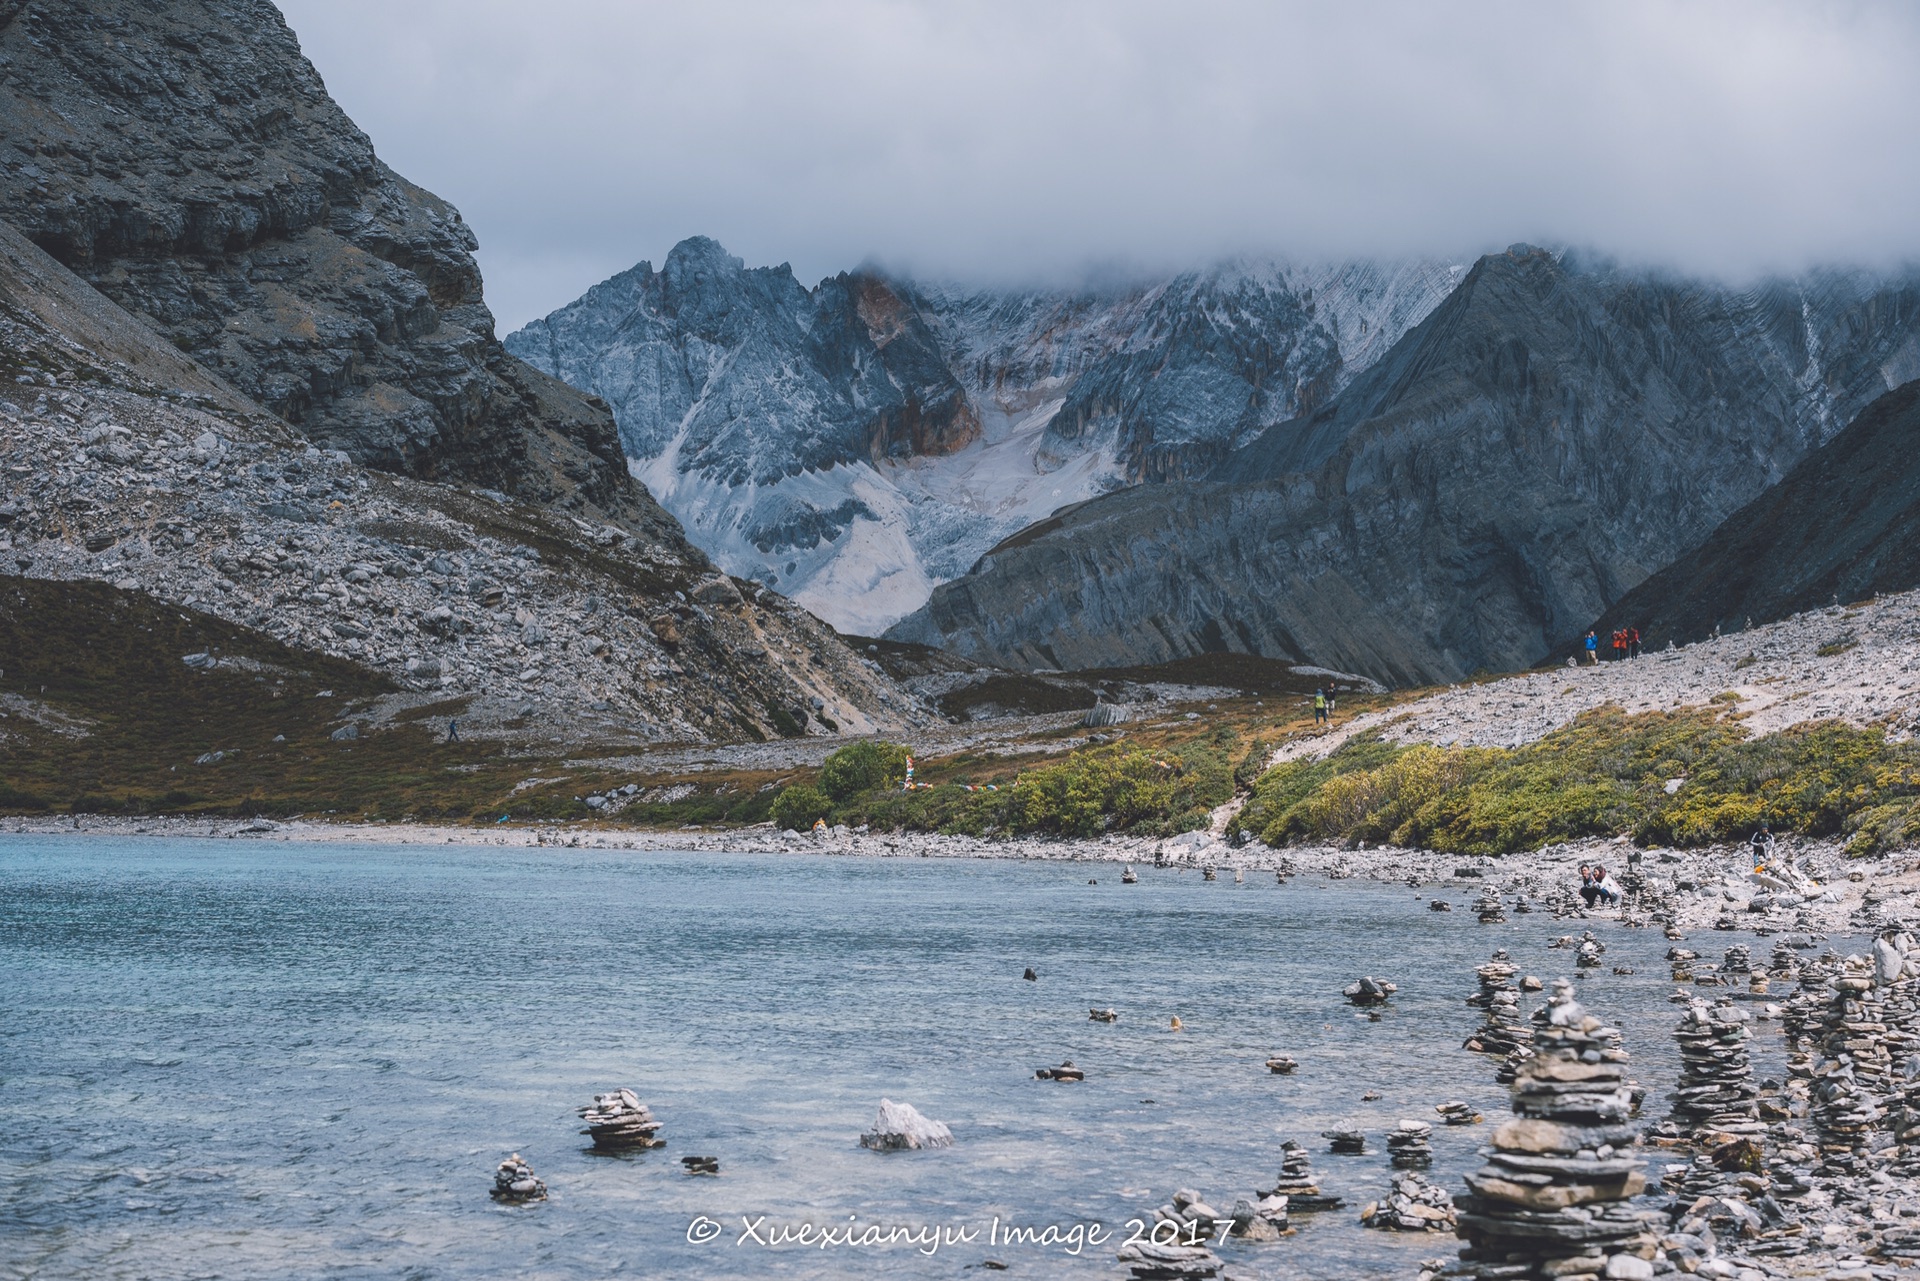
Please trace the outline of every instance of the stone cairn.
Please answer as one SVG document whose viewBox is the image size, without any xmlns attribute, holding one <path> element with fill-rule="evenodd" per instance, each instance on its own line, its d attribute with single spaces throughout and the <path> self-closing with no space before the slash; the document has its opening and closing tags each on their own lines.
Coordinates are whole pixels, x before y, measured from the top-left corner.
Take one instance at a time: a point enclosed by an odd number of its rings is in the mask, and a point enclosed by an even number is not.
<svg viewBox="0 0 1920 1281">
<path fill-rule="evenodd" d="M 1490 1281 L 1594 1281 L 1603 1276 L 1619 1281 L 1647 1281 L 1658 1241 L 1649 1228 L 1652 1216 L 1626 1203 L 1645 1188 L 1644 1163 L 1626 1153 L 1637 1133 L 1628 1122 L 1633 1100 L 1622 1066 L 1628 1056 L 1617 1047 L 1618 1035 L 1577 1004 L 1570 982 L 1555 980 L 1546 1026 L 1535 1032 L 1535 1057 L 1524 1064 L 1511 1092 L 1515 1118 L 1494 1130 L 1488 1166 L 1465 1177 L 1471 1195 L 1462 1200 L 1458 1232 L 1467 1242 L 1456 1272 Z"/>
<path fill-rule="evenodd" d="M 1585 931 L 1576 948 L 1576 966 L 1582 968 L 1596 968 L 1602 964 L 1602 957 L 1606 950 L 1605 944 L 1596 938 L 1591 931 Z"/>
<path fill-rule="evenodd" d="M 1504 923 L 1507 919 L 1501 894 L 1497 888 L 1487 884 L 1474 904 L 1479 923 L 1484 924 Z"/>
<path fill-rule="evenodd" d="M 1385 1200 L 1368 1204 L 1361 1212 L 1362 1226 L 1372 1229 L 1398 1231 L 1453 1232 L 1457 1222 L 1452 1196 L 1417 1172 L 1405 1171 L 1393 1175 L 1391 1192 Z"/>
<path fill-rule="evenodd" d="M 1886 1039 L 1896 1070 L 1896 1083 L 1887 1111 L 1890 1127 L 1897 1146 L 1892 1168 L 1909 1179 L 1920 1176 L 1920 945 L 1904 925 L 1890 925 L 1874 945 L 1875 974 L 1888 1031 Z M 1878 1252 L 1887 1258 L 1909 1261 L 1920 1260 L 1920 1220 L 1904 1214 L 1895 1222 L 1886 1223 L 1881 1229 Z"/>
<path fill-rule="evenodd" d="M 1752 1135 L 1762 1132 L 1756 1102 L 1758 1091 L 1753 1078 L 1748 1049 L 1750 1015 L 1736 1007 L 1728 996 L 1713 1005 L 1694 999 L 1675 1031 L 1682 1059 L 1679 1086 L 1671 1096 L 1673 1107 L 1668 1122 L 1681 1136 L 1703 1129 L 1724 1133 Z"/>
<path fill-rule="evenodd" d="M 1223 1263 L 1208 1247 L 1223 1217 L 1190 1188 L 1177 1191 L 1171 1202 L 1152 1211 L 1153 1227 L 1144 1237 L 1123 1247 L 1115 1257 L 1127 1266 L 1133 1281 L 1200 1281 L 1220 1275 Z"/>
<path fill-rule="evenodd" d="M 1677 983 L 1692 983 L 1695 978 L 1694 965 L 1698 958 L 1698 954 L 1692 950 L 1675 946 L 1668 949 L 1666 959 L 1670 965 L 1671 979 Z"/>
<path fill-rule="evenodd" d="M 1364 1130 L 1354 1127 L 1341 1127 L 1323 1131 L 1321 1136 L 1329 1140 L 1329 1150 L 1332 1154 L 1345 1155 L 1364 1155 L 1366 1151 Z"/>
<path fill-rule="evenodd" d="M 1066 1060 L 1057 1067 L 1042 1067 L 1036 1070 L 1034 1079 L 1061 1082 L 1080 1082 L 1085 1080 L 1084 1070 L 1080 1069 L 1070 1060 Z"/>
<path fill-rule="evenodd" d="M 1786 1080 L 1779 1103 L 1790 1117 L 1810 1117 L 1814 1078 L 1815 1039 L 1827 1002 L 1827 983 L 1839 961 L 1837 955 L 1830 958 L 1810 957 L 1801 966 L 1797 974 L 1798 986 L 1782 1005 L 1781 1020 L 1787 1048 Z"/>
<path fill-rule="evenodd" d="M 1221 1275 L 1222 1261 L 1206 1246 L 1156 1242 L 1144 1238 L 1125 1245 L 1115 1257 L 1127 1266 L 1132 1281 L 1204 1281 Z"/>
<path fill-rule="evenodd" d="M 894 1103 L 884 1097 L 880 1103 L 873 1128 L 860 1135 L 860 1147 L 878 1151 L 914 1150 L 951 1146 L 954 1139 L 948 1126 L 927 1118 L 910 1105 Z"/>
<path fill-rule="evenodd" d="M 1265 1197 L 1285 1197 L 1291 1213 L 1313 1213 L 1337 1208 L 1343 1203 L 1340 1197 L 1323 1195 L 1313 1176 L 1310 1152 L 1296 1140 L 1288 1139 L 1282 1145 L 1282 1169 L 1273 1188 L 1261 1194 Z"/>
<path fill-rule="evenodd" d="M 1285 1196 L 1269 1194 L 1252 1198 L 1238 1198 L 1232 1211 L 1233 1225 L 1229 1232 L 1232 1236 L 1252 1241 L 1273 1241 L 1292 1233 L 1288 1220 L 1289 1203 Z"/>
<path fill-rule="evenodd" d="M 1783 1004 L 1782 1025 L 1790 1043 L 1811 1033 L 1819 1024 L 1828 1003 L 1829 996 L 1828 983 L 1839 966 L 1840 957 L 1830 950 L 1819 957 L 1810 957 L 1801 963 L 1797 976 L 1798 986 Z"/>
<path fill-rule="evenodd" d="M 1432 1131 L 1431 1124 L 1411 1119 L 1402 1119 L 1388 1135 L 1386 1141 L 1392 1167 L 1400 1169 L 1423 1169 L 1431 1166 L 1433 1154 L 1430 1142 Z"/>
<path fill-rule="evenodd" d="M 1507 949 L 1498 949 L 1488 963 L 1476 968 L 1479 992 L 1467 998 L 1467 1004 L 1485 1010 L 1484 1023 L 1464 1042 L 1464 1048 L 1479 1053 L 1502 1056 L 1503 1063 L 1496 1075 L 1503 1083 L 1511 1081 L 1519 1062 L 1531 1054 L 1532 1032 L 1523 1019 L 1520 1010 L 1520 993 L 1512 982 L 1518 968 L 1510 961 Z"/>
<path fill-rule="evenodd" d="M 1730 945 L 1724 952 L 1722 967 L 1723 973 L 1745 975 L 1752 972 L 1751 951 L 1750 946 L 1744 943 Z"/>
<path fill-rule="evenodd" d="M 1363 1007 L 1377 1006 L 1386 1003 L 1397 990 L 1397 984 L 1377 980 L 1371 976 L 1365 976 L 1344 987 L 1343 995 L 1352 1005 Z"/>
<path fill-rule="evenodd" d="M 1885 1037 L 1886 1027 L 1876 994 L 1871 960 L 1851 955 L 1842 962 L 1840 973 L 1828 981 L 1833 993 L 1816 1044 L 1823 1054 L 1812 1069 L 1811 1118 L 1816 1128 L 1821 1156 L 1820 1174 L 1839 1183 L 1836 1192 L 1843 1195 L 1859 1190 L 1854 1186 L 1868 1171 L 1867 1157 L 1872 1130 L 1883 1115 L 1875 1097 L 1891 1093 L 1892 1073 Z"/>
<path fill-rule="evenodd" d="M 591 1105 L 577 1108 L 576 1112 L 585 1122 L 587 1128 L 579 1132 L 590 1136 L 594 1148 L 603 1151 L 643 1150 L 663 1146 L 664 1141 L 655 1137 L 662 1124 L 630 1089 L 623 1089 L 596 1095 Z"/>
<path fill-rule="evenodd" d="M 1452 1126 L 1462 1126 L 1483 1123 L 1484 1117 L 1468 1103 L 1463 1101 L 1449 1101 L 1436 1106 L 1435 1110 L 1445 1125 Z"/>
<path fill-rule="evenodd" d="M 1667 1167 L 1665 1190 L 1674 1195 L 1669 1205 L 1670 1227 L 1661 1242 L 1667 1261 L 1682 1273 L 1731 1275 L 1732 1260 L 1722 1259 L 1717 1268 L 1702 1266 L 1718 1252 L 1722 1235 L 1733 1241 L 1740 1256 L 1803 1254 L 1807 1247 L 1807 1231 L 1768 1190 L 1762 1146 L 1751 1138 L 1734 1138 L 1697 1154 L 1689 1165 Z"/>
<path fill-rule="evenodd" d="M 1270 1073 L 1274 1074 L 1291 1075 L 1298 1069 L 1298 1061 L 1285 1055 L 1276 1055 L 1266 1060 L 1266 1066 Z"/>
<path fill-rule="evenodd" d="M 1895 1168 L 1909 1177 L 1920 1175 L 1920 942 L 1903 926 L 1892 926 L 1874 944 L 1875 977 L 1880 989 L 1883 1016 L 1888 1028 L 1885 1038 L 1895 1080 L 1888 1108 L 1889 1126 L 1899 1147 Z"/>
<path fill-rule="evenodd" d="M 531 1166 L 518 1153 L 514 1153 L 497 1167 L 490 1195 L 494 1200 L 518 1204 L 547 1199 L 547 1186 L 535 1174 Z"/>
<path fill-rule="evenodd" d="M 1775 942 L 1771 955 L 1768 968 L 1769 977 L 1775 979 L 1792 980 L 1797 979 L 1800 965 L 1796 951 L 1783 939 Z"/>
</svg>

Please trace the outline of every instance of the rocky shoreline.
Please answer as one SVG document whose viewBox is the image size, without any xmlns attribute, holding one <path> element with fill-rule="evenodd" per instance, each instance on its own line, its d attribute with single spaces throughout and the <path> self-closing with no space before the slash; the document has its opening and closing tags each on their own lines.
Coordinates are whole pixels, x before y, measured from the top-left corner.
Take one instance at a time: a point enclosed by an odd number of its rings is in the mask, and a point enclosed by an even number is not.
<svg viewBox="0 0 1920 1281">
<path fill-rule="evenodd" d="M 1910 850 L 1876 858 L 1848 859 L 1839 843 L 1790 837 L 1780 840 L 1776 856 L 1790 858 L 1819 885 L 1819 893 L 1806 897 L 1771 890 L 1749 876 L 1751 857 L 1746 845 L 1637 850 L 1620 838 L 1569 842 L 1502 859 L 1382 846 L 1369 848 L 1235 846 L 1199 831 L 1165 839 L 1115 835 L 1093 839 L 983 838 L 914 832 L 880 833 L 840 828 L 805 834 L 763 825 L 730 829 L 647 830 L 597 823 L 511 823 L 490 825 L 354 822 L 317 818 L 289 819 L 81 816 L 0 819 L 0 834 L 257 840 L 283 842 L 581 849 L 724 854 L 798 854 L 878 858 L 1000 859 L 1103 864 L 1220 873 L 1222 887 L 1298 877 L 1389 882 L 1429 891 L 1433 902 L 1469 914 L 1490 889 L 1500 894 L 1509 912 L 1528 911 L 1550 918 L 1623 920 L 1644 924 L 1650 911 L 1677 929 L 1769 934 L 1867 932 L 1907 910 L 1920 910 L 1920 857 Z M 1576 895 L 1580 865 L 1605 864 L 1635 889 L 1623 903 L 1587 908 Z"/>
</svg>

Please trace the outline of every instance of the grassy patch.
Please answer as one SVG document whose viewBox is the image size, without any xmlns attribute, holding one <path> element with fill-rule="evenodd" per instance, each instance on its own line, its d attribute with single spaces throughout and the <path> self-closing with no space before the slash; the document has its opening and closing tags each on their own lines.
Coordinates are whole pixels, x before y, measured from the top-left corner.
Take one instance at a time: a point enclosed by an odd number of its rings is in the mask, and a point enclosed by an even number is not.
<svg viewBox="0 0 1920 1281">
<path fill-rule="evenodd" d="M 1851 852 L 1863 855 L 1920 838 L 1920 748 L 1887 742 L 1882 733 L 1824 721 L 1753 739 L 1735 722 L 1707 712 L 1628 714 L 1601 708 L 1533 744 L 1516 749 L 1403 747 L 1372 739 L 1355 739 L 1324 761 L 1290 763 L 1264 774 L 1237 822 L 1272 845 L 1304 840 L 1378 841 L 1461 854 L 1506 854 L 1578 837 L 1629 834 L 1642 843 L 1695 845 L 1743 838 L 1764 820 L 1780 830 L 1819 836 L 1849 835 Z M 1674 777 L 1686 780 L 1673 795 L 1663 785 Z"/>
<path fill-rule="evenodd" d="M 924 830 L 984 836 L 1030 834 L 1084 837 L 1119 831 L 1164 835 L 1204 825 L 1208 809 L 1233 797 L 1235 767 L 1244 755 L 1239 732 L 1225 726 L 1182 742 L 1155 745 L 1128 742 L 1083 749 L 1036 762 L 962 756 L 934 763 L 930 772 L 943 778 L 909 792 L 887 785 L 835 796 L 828 821 L 867 825 L 878 830 Z"/>
<path fill-rule="evenodd" d="M 66 720 L 41 722 L 20 711 L 0 723 L 0 811 L 247 815 L 334 814 L 344 817 L 458 819 L 511 812 L 528 818 L 585 815 L 572 785 L 516 795 L 514 786 L 534 771 L 493 744 L 440 741 L 424 718 L 458 714 L 464 699 L 423 707 L 399 725 L 377 730 L 357 718 L 364 706 L 394 688 L 385 676 L 350 661 L 299 651 L 250 629 L 103 584 L 0 577 L 0 690 Z M 330 733 L 348 721 L 366 726 L 357 740 L 335 741 Z"/>
</svg>

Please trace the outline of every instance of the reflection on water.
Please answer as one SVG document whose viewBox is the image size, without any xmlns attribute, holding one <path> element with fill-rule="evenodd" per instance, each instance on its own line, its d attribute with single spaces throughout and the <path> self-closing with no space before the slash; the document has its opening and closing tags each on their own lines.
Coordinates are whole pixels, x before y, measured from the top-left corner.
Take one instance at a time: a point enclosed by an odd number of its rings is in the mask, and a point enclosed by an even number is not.
<svg viewBox="0 0 1920 1281">
<path fill-rule="evenodd" d="M 1224 1208 L 1277 1173 L 1279 1141 L 1353 1119 L 1376 1133 L 1453 1097 L 1504 1116 L 1491 1062 L 1457 1048 L 1475 1024 L 1473 967 L 1506 945 L 1526 974 L 1570 974 L 1573 954 L 1545 947 L 1566 925 L 1537 914 L 1481 927 L 1470 912 L 1430 913 L 1415 890 L 1355 882 L 1232 885 L 1149 868 L 1129 887 L 1110 866 L 1070 864 L 90 840 L 76 837 L 0 841 L 0 1277 L 950 1276 L 992 1258 L 1030 1276 L 1121 1276 L 1111 1257 L 1130 1217 L 1190 1185 Z M 1584 981 L 1582 1000 L 1622 1026 L 1657 1109 L 1677 1070 L 1661 936 L 1602 925 L 1609 961 L 1639 972 Z M 1281 1244 L 1225 1249 L 1241 1271 L 1371 1277 L 1453 1249 L 1452 1240 L 1362 1232 L 1345 1210 L 1321 1217 Z M 664 1120 L 665 1149 L 621 1158 L 589 1153 L 572 1108 L 627 1084 Z M 951 1125 L 957 1146 L 928 1153 L 872 1154 L 855 1142 L 885 1095 Z M 759 1245 L 804 1223 L 907 1228 L 914 1238 L 886 1248 Z M 1387 1187 L 1385 1155 L 1315 1158 L 1324 1185 L 1360 1204 Z M 486 1197 L 495 1164 L 518 1150 L 553 1190 L 545 1205 L 501 1208 Z M 1400 993 L 1379 1023 L 1355 1015 L 1338 991 L 1362 972 L 1398 981 Z M 1436 1179 L 1455 1188 L 1485 1130 L 1435 1128 Z M 1080 1085 L 1032 1081 L 1034 1069 L 1070 1058 L 1088 1072 Z M 679 1156 L 717 1155 L 719 1178 L 687 1177 Z M 1762 1027 L 1756 1065 L 1777 1072 L 1778 1031 Z M 1261 1065 L 1276 1050 L 1301 1060 L 1295 1076 L 1271 1076 Z M 1119 1008 L 1117 1025 L 1089 1022 L 1089 1006 Z M 1691 944 L 1711 957 L 1728 935 L 1699 935 Z"/>
</svg>

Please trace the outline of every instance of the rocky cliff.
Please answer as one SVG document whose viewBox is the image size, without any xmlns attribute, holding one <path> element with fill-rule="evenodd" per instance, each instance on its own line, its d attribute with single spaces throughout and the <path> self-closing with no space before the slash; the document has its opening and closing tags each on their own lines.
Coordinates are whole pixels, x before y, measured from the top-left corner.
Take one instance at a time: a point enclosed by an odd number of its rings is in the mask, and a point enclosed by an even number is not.
<svg viewBox="0 0 1920 1281">
<path fill-rule="evenodd" d="M 1061 514 L 1002 544 L 889 634 L 1023 666 L 1077 668 L 1159 661 L 1202 652 L 1241 651 L 1364 673 L 1394 683 L 1430 681 L 1533 664 L 1782 475 L 1888 387 L 1920 372 L 1920 278 L 1880 280 L 1831 271 L 1740 292 L 1693 281 L 1660 279 L 1523 247 L 1482 259 L 1444 303 L 1321 409 L 1266 430 L 1199 480 L 1115 494 Z"/>
<path fill-rule="evenodd" d="M 471 733 L 563 740 L 719 740 L 890 728 L 920 717 L 915 701 L 790 601 L 721 576 L 629 472 L 607 406 L 512 357 L 494 337 L 467 229 L 456 210 L 390 171 L 326 92 L 277 10 L 258 0 L 115 0 L 85 5 L 0 0 L 0 461 L 0 546 L 7 571 L 47 580 L 91 580 L 264 633 L 280 643 L 364 665 L 412 704 L 439 702 Z M 33 654 L 10 654 L 7 678 L 34 670 Z"/>
<path fill-rule="evenodd" d="M 732 572 L 775 584 L 847 631 L 876 631 L 922 603 L 935 584 L 963 573 L 989 546 L 1059 508 L 1129 484 L 1202 474 L 1266 427 L 1321 405 L 1445 295 L 1460 273 L 1442 264 L 1349 264 L 1315 268 L 1244 262 L 1118 289 L 974 290 L 929 285 L 862 270 L 803 288 L 787 267 L 752 268 L 699 237 L 676 246 L 658 272 L 645 262 L 505 340 L 511 352 L 611 404 L 638 472 L 701 546 Z"/>
<path fill-rule="evenodd" d="M 1595 625 L 1605 634 L 1621 626 L 1638 626 L 1648 647 L 1682 643 L 1819 608 L 1920 587 L 1920 379 L 1877 398 L 1845 429 L 1720 525 L 1706 539 L 1615 602 Z"/>
<path fill-rule="evenodd" d="M 473 254 L 477 240 L 456 209 L 393 172 L 331 98 L 278 11 L 265 0 L 114 0 L 85 4 L 11 0 L 0 10 L 0 216 L 181 350 L 320 444 L 386 470 L 474 483 L 623 523 L 668 540 L 676 531 L 628 477 L 610 416 L 603 406 L 512 358 L 496 340 Z"/>
<path fill-rule="evenodd" d="M 0 222 L 0 570 L 41 580 L 94 583 L 138 613 L 162 605 L 250 630 L 296 651 L 350 661 L 393 694 L 383 707 L 339 708 L 368 727 L 424 705 L 461 720 L 464 734 L 536 744 L 731 740 L 899 727 L 922 718 L 914 700 L 814 618 L 770 592 L 750 590 L 640 534 L 492 492 L 376 472 L 311 442 L 199 366 Z M 28 646 L 9 650 L 0 678 L 10 697 L 38 698 L 52 662 Z"/>
</svg>

